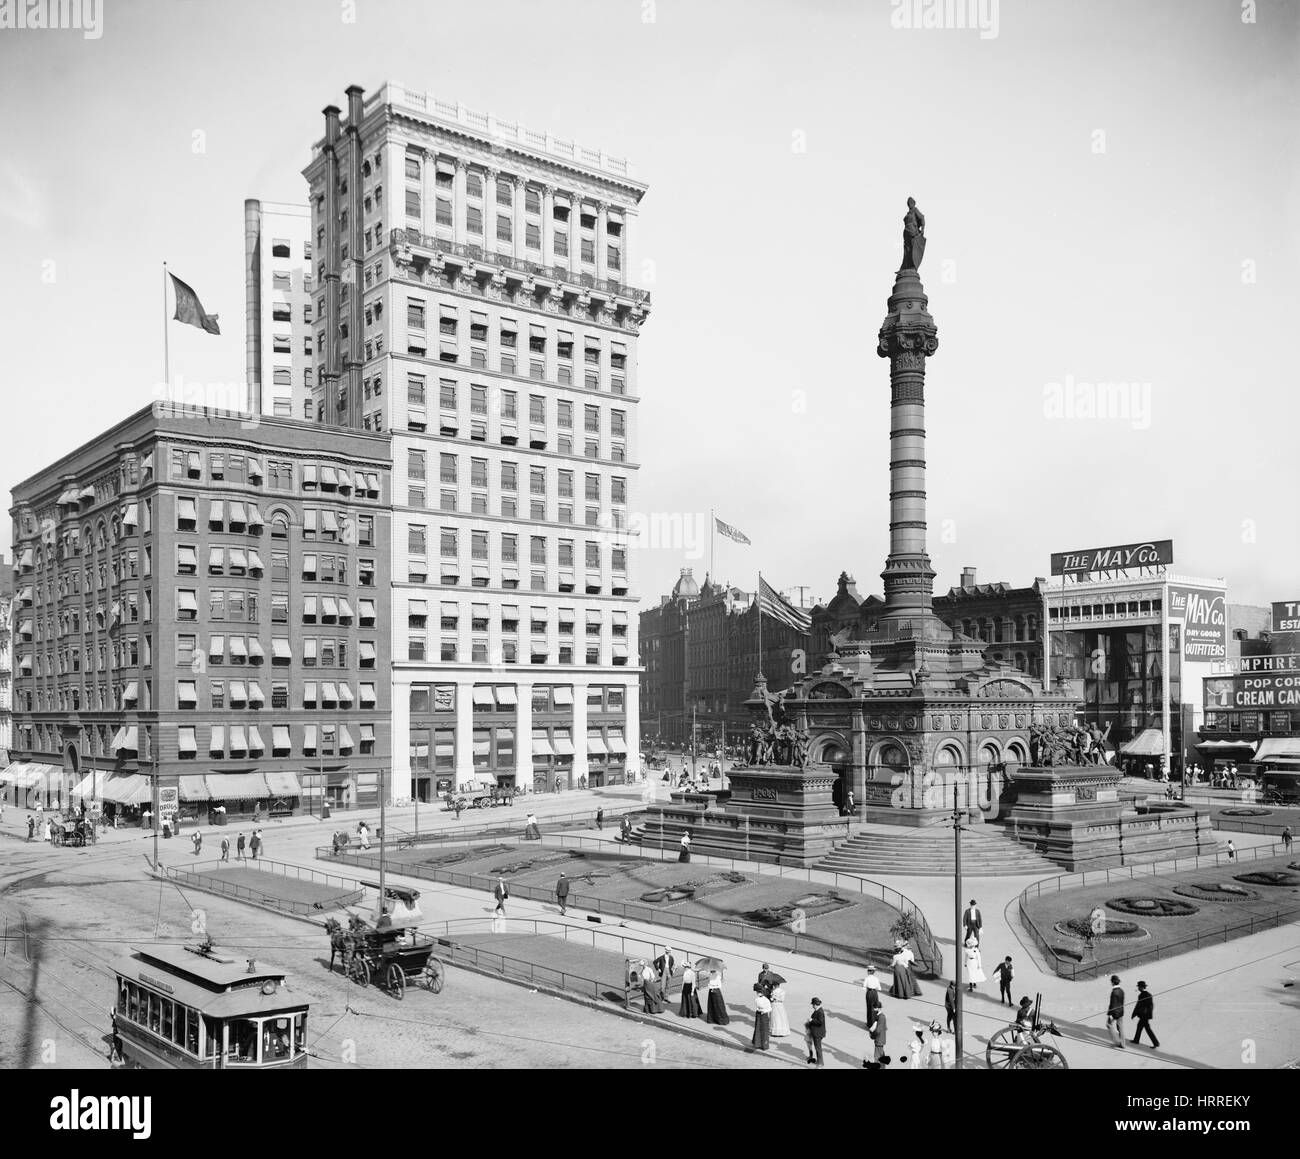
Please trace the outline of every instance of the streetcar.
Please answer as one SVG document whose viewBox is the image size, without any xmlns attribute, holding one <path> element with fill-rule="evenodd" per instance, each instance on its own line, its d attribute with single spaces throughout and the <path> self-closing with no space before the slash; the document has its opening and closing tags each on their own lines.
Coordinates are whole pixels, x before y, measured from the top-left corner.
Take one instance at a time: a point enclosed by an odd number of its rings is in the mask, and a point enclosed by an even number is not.
<svg viewBox="0 0 1300 1159">
<path fill-rule="evenodd" d="M 215 947 L 209 939 L 200 946 L 158 945 L 135 947 L 115 965 L 118 997 L 113 1019 L 114 1043 L 125 1065 L 150 1069 L 229 1069 L 236 1070 L 306 1069 L 308 1056 L 306 1032 L 309 1004 L 288 990 L 285 970 Z"/>
</svg>

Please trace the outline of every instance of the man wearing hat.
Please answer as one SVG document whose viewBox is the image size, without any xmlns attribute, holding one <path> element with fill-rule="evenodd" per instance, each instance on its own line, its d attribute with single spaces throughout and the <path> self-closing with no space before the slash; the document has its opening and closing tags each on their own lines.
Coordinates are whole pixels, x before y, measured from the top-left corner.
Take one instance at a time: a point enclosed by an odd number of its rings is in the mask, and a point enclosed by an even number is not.
<svg viewBox="0 0 1300 1159">
<path fill-rule="evenodd" d="M 962 917 L 965 933 L 964 940 L 974 936 L 976 943 L 980 943 L 982 931 L 982 915 L 975 900 L 971 899 L 968 907 L 964 912 Z"/>
<path fill-rule="evenodd" d="M 1109 999 L 1107 1014 L 1107 1028 L 1116 1049 L 1125 1049 L 1124 1018 L 1125 993 L 1120 984 L 1120 977 L 1112 974 L 1110 981 L 1112 988 Z"/>
<path fill-rule="evenodd" d="M 825 1015 L 820 998 L 813 997 L 812 1002 L 812 1012 L 805 1024 L 805 1038 L 809 1053 L 807 1062 L 821 1069 L 824 1065 L 822 1044 L 826 1033 Z"/>
<path fill-rule="evenodd" d="M 873 1056 L 869 1063 L 864 1060 L 869 1069 L 881 1069 L 889 1064 L 890 1060 L 885 1051 L 887 1036 L 887 1018 L 882 1004 L 877 1006 L 874 1012 L 874 1022 L 868 1026 L 868 1031 L 874 1045 Z"/>
<path fill-rule="evenodd" d="M 561 872 L 555 888 L 556 898 L 562 916 L 567 915 L 567 901 L 569 893 L 570 884 L 564 872 Z"/>
<path fill-rule="evenodd" d="M 881 996 L 881 986 L 874 966 L 868 966 L 866 976 L 863 981 L 866 1006 L 866 1022 L 869 1029 L 873 1022 L 875 1013 L 880 1006 Z"/>
</svg>

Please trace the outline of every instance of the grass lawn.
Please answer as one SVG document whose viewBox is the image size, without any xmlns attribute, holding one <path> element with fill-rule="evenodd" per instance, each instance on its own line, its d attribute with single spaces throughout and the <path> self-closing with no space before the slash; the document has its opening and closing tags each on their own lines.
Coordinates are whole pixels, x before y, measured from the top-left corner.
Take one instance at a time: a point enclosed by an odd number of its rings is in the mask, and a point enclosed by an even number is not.
<svg viewBox="0 0 1300 1159">
<path fill-rule="evenodd" d="M 311 904 L 326 903 L 351 895 L 337 884 L 327 884 L 259 870 L 239 865 L 208 867 L 179 880 L 183 883 L 187 880 L 201 888 L 210 886 L 212 892 L 221 893 L 238 898 L 251 896 L 251 900 L 277 902 L 281 901 Z"/>
<path fill-rule="evenodd" d="M 432 854 L 403 850 L 402 861 L 418 861 L 459 872 L 505 877 L 508 883 L 550 891 L 562 870 L 571 881 L 570 907 L 620 914 L 622 904 L 631 907 L 626 915 L 653 922 L 656 915 L 684 919 L 683 928 L 706 932 L 705 922 L 720 923 L 707 932 L 758 944 L 789 945 L 788 936 L 798 923 L 807 950 L 852 960 L 886 962 L 893 948 L 889 928 L 898 917 L 896 910 L 877 899 L 822 884 L 788 880 L 767 875 L 731 873 L 715 866 L 656 861 L 546 846 L 508 847 L 494 846 Z M 645 898 L 667 889 L 691 889 L 694 895 L 678 900 Z"/>
<path fill-rule="evenodd" d="M 1235 879 L 1250 872 L 1287 871 L 1288 859 L 1279 857 L 1179 872 L 1175 874 L 1098 883 L 1026 899 L 1025 910 L 1043 938 L 1052 946 L 1085 953 L 1081 965 L 1117 963 L 1131 956 L 1170 956 L 1197 948 L 1197 940 L 1212 942 L 1249 934 L 1251 921 L 1266 921 L 1289 911 L 1300 919 L 1300 871 L 1290 870 L 1298 884 L 1279 886 L 1244 883 Z M 1094 907 L 1103 907 L 1109 920 L 1134 922 L 1148 931 L 1150 937 L 1139 940 L 1096 941 L 1091 955 L 1084 950 L 1084 943 L 1055 932 L 1056 923 L 1087 917 Z M 1186 916 L 1160 916 L 1122 912 L 1106 905 L 1115 898 L 1161 898 L 1198 907 L 1196 913 Z M 1175 892 L 1176 888 L 1217 884 L 1243 888 L 1253 895 L 1240 900 L 1217 900 Z"/>
</svg>

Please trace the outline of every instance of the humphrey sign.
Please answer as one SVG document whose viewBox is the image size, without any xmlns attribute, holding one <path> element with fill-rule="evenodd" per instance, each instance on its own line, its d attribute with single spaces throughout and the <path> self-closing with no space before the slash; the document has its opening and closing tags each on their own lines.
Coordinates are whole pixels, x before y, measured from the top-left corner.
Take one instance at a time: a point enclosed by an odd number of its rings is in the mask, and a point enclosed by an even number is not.
<svg viewBox="0 0 1300 1159">
<path fill-rule="evenodd" d="M 1227 628 L 1226 617 L 1226 593 L 1222 590 L 1171 585 L 1169 589 L 1169 618 L 1183 621 L 1183 657 L 1187 660 L 1220 660 L 1226 657 Z"/>
<path fill-rule="evenodd" d="M 1151 541 L 1070 552 L 1054 553 L 1051 558 L 1051 571 L 1053 575 L 1068 575 L 1075 576 L 1106 571 L 1121 571 L 1134 568 L 1148 568 L 1173 563 L 1172 541 Z"/>
</svg>

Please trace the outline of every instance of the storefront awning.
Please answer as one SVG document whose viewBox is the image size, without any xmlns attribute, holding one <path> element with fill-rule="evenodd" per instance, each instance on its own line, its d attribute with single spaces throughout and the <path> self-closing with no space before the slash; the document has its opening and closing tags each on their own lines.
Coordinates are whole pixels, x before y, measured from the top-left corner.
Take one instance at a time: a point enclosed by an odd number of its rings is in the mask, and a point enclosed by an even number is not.
<svg viewBox="0 0 1300 1159">
<path fill-rule="evenodd" d="M 517 703 L 515 687 L 510 685 L 501 685 L 495 687 L 495 692 L 497 704 L 502 707 L 514 707 Z"/>
<path fill-rule="evenodd" d="M 1146 728 L 1132 740 L 1120 747 L 1121 754 L 1127 756 L 1149 756 L 1153 757 L 1165 755 L 1165 748 L 1163 734 L 1160 729 Z"/>
<path fill-rule="evenodd" d="M 1213 751 L 1236 750 L 1249 750 L 1253 752 L 1255 745 L 1253 740 L 1234 741 L 1230 740 L 1212 740 L 1200 742 L 1194 746 L 1199 750 Z"/>
<path fill-rule="evenodd" d="M 70 796 L 84 799 L 93 799 L 95 795 L 95 788 L 96 774 L 93 772 L 82 777 L 72 789 Z"/>
<path fill-rule="evenodd" d="M 575 751 L 573 743 L 570 739 L 563 737 L 556 737 L 553 742 L 555 755 L 560 755 L 573 756 Z"/>
<path fill-rule="evenodd" d="M 191 802 L 211 800 L 212 796 L 204 775 L 183 775 L 178 778 L 180 800 L 184 802 Z"/>
<path fill-rule="evenodd" d="M 258 772 L 251 773 L 206 773 L 207 786 L 211 794 L 211 799 L 220 800 L 257 800 L 264 799 L 272 795 L 263 774 Z"/>
<path fill-rule="evenodd" d="M 1266 738 L 1260 741 L 1258 749 L 1254 753 L 1254 761 L 1268 761 L 1280 758 L 1287 759 L 1300 759 L 1300 737 L 1288 737 L 1286 738 Z"/>
<path fill-rule="evenodd" d="M 338 697 L 341 705 L 350 706 L 354 703 L 353 694 L 349 686 L 345 681 L 338 684 Z"/>
<path fill-rule="evenodd" d="M 534 756 L 555 756 L 555 751 L 552 747 L 548 738 L 542 738 L 534 737 L 532 740 L 532 752 Z"/>
<path fill-rule="evenodd" d="M 114 736 L 110 746 L 113 751 L 125 750 L 138 753 L 138 732 L 136 726 L 125 726 L 118 729 Z"/>
<path fill-rule="evenodd" d="M 151 802 L 152 798 L 150 779 L 142 774 L 134 773 L 111 773 L 102 785 L 101 796 L 103 800 L 125 805 L 134 805 Z"/>
<path fill-rule="evenodd" d="M 273 745 L 273 750 L 278 752 L 287 751 L 291 748 L 290 729 L 288 725 L 272 725 Z"/>
<path fill-rule="evenodd" d="M 590 754 L 607 755 L 609 751 L 604 742 L 604 738 L 593 736 L 588 736 L 586 743 L 587 752 Z"/>
<path fill-rule="evenodd" d="M 473 687 L 473 703 L 476 708 L 495 708 L 495 702 L 491 686 L 477 685 Z"/>
<path fill-rule="evenodd" d="M 608 747 L 611 754 L 625 754 L 627 750 L 625 740 L 621 733 L 611 732 L 608 736 L 607 741 Z"/>
<path fill-rule="evenodd" d="M 301 787 L 297 775 L 291 772 L 283 771 L 268 771 L 265 776 L 271 795 L 279 797 L 301 797 Z"/>
</svg>

